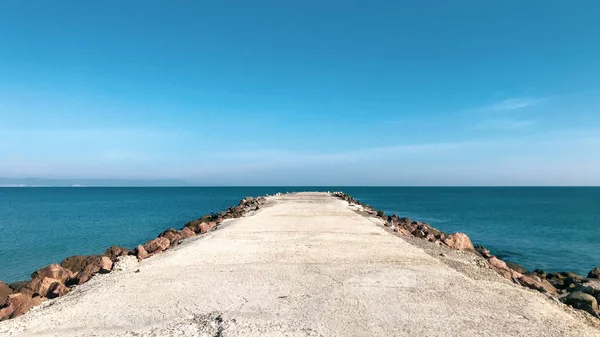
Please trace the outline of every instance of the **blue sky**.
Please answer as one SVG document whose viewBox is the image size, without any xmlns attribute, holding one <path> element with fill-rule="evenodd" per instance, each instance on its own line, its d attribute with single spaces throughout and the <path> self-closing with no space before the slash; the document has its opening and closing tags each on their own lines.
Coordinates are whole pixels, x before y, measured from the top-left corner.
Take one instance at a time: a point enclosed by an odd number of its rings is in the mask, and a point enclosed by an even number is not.
<svg viewBox="0 0 600 337">
<path fill-rule="evenodd" d="M 0 177 L 179 179 L 204 185 L 600 185 L 600 22 L 598 1 L 421 1 L 412 3 L 369 1 L 253 1 L 226 2 L 104 1 L 93 4 L 79 1 L 0 1 Z"/>
</svg>

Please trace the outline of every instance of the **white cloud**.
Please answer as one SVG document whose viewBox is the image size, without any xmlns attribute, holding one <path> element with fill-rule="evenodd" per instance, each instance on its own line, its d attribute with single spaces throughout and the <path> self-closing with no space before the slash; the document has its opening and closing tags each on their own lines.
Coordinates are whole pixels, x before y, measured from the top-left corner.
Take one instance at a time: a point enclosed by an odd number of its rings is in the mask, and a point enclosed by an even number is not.
<svg viewBox="0 0 600 337">
<path fill-rule="evenodd" d="M 512 98 L 499 101 L 483 107 L 476 111 L 481 111 L 496 112 L 505 111 L 516 110 L 538 105 L 544 102 L 546 100 L 542 98 L 526 97 L 522 97 L 518 98 Z"/>
<path fill-rule="evenodd" d="M 500 130 L 507 131 L 525 129 L 535 125 L 536 122 L 532 120 L 490 120 L 476 125 L 474 128 L 476 129 L 495 130 Z"/>
</svg>

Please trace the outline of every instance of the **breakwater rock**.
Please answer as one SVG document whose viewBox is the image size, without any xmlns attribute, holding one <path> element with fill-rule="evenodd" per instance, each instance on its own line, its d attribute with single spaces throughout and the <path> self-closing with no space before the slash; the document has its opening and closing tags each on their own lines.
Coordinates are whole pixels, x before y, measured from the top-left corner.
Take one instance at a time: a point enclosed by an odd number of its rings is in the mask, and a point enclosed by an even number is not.
<svg viewBox="0 0 600 337">
<path fill-rule="evenodd" d="M 477 255 L 484 259 L 485 266 L 495 271 L 505 278 L 518 285 L 541 292 L 565 304 L 584 311 L 595 317 L 600 319 L 600 310 L 598 304 L 600 300 L 600 268 L 595 268 L 588 273 L 587 278 L 571 272 L 563 272 L 547 273 L 541 270 L 528 271 L 518 264 L 504 261 L 493 255 L 485 246 L 474 246 L 468 236 L 463 233 L 445 233 L 433 227 L 427 223 L 412 220 L 395 214 L 389 215 L 368 205 L 363 204 L 346 193 L 340 192 L 332 192 L 331 194 L 353 205 L 359 206 L 368 214 L 380 218 L 394 232 L 402 235 L 415 237 L 438 245 L 469 252 Z"/>
<path fill-rule="evenodd" d="M 0 321 L 17 317 L 24 314 L 32 308 L 46 300 L 62 296 L 70 292 L 73 287 L 86 283 L 93 277 L 98 274 L 110 273 L 125 256 L 136 256 L 138 260 L 142 260 L 181 244 L 182 241 L 215 229 L 227 219 L 238 218 L 243 216 L 250 212 L 258 210 L 267 200 L 263 197 L 245 197 L 239 204 L 219 213 L 206 215 L 198 219 L 186 223 L 181 230 L 170 228 L 159 234 L 157 238 L 151 240 L 132 249 L 115 246 L 111 246 L 101 255 L 84 256 L 78 255 L 65 258 L 60 264 L 55 263 L 33 272 L 29 281 L 16 282 L 6 285 L 0 281 Z"/>
</svg>

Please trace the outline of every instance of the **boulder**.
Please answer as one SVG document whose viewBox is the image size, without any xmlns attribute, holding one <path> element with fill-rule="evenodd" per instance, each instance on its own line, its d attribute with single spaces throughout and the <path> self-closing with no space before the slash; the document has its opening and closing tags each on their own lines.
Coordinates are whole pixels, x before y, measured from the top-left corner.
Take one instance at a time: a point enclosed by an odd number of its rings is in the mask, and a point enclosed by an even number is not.
<svg viewBox="0 0 600 337">
<path fill-rule="evenodd" d="M 588 273 L 587 277 L 591 279 L 591 278 L 596 279 L 600 279 L 600 268 L 598 267 L 597 267 L 593 269 Z"/>
<path fill-rule="evenodd" d="M 72 277 L 74 272 L 61 266 L 57 264 L 52 264 L 34 272 L 31 276 L 32 280 L 37 279 L 42 279 L 45 277 L 53 278 L 63 283 L 68 279 Z"/>
<path fill-rule="evenodd" d="M 209 224 L 207 223 L 203 223 L 199 225 L 198 230 L 199 228 L 198 233 L 203 234 L 210 230 L 211 228 Z"/>
<path fill-rule="evenodd" d="M 139 260 L 145 259 L 150 256 L 149 255 L 148 253 L 142 245 L 138 245 L 135 249 L 135 254 Z"/>
<path fill-rule="evenodd" d="M 44 277 L 42 278 L 37 278 L 33 279 L 27 287 L 22 289 L 23 293 L 28 295 L 32 297 L 39 296 L 44 297 L 48 297 L 48 294 L 51 288 L 56 287 L 54 284 L 59 284 L 65 286 L 60 280 L 48 277 Z"/>
<path fill-rule="evenodd" d="M 600 280 L 592 279 L 591 279 L 587 282 L 582 284 L 577 284 L 572 288 L 568 290 L 572 292 L 574 291 L 578 291 L 594 296 L 598 301 L 600 304 Z"/>
<path fill-rule="evenodd" d="M 425 238 L 427 236 L 424 231 L 420 230 L 416 229 L 418 230 L 414 230 L 411 234 L 416 237 L 419 238 Z"/>
<path fill-rule="evenodd" d="M 149 241 L 144 245 L 144 249 L 150 254 L 158 253 L 163 251 L 167 249 L 170 245 L 170 240 L 164 237 L 160 237 Z"/>
<path fill-rule="evenodd" d="M 505 262 L 501 260 L 494 256 L 491 257 L 487 259 L 490 266 L 496 269 L 502 270 L 506 270 L 508 271 L 509 269 Z"/>
<path fill-rule="evenodd" d="M 487 261 L 491 269 L 493 269 L 505 278 L 514 282 L 514 280 L 520 278 L 522 275 L 519 273 L 510 269 L 506 264 L 505 262 L 501 260 L 494 256 L 488 258 Z"/>
<path fill-rule="evenodd" d="M 131 250 L 126 248 L 113 245 L 107 249 L 103 255 L 107 256 L 108 257 L 114 262 L 116 262 L 118 257 L 122 256 L 126 256 L 132 254 Z"/>
<path fill-rule="evenodd" d="M 543 279 L 544 277 L 545 279 L 547 275 L 546 271 L 540 269 L 536 269 L 533 271 L 533 275 L 534 274 Z"/>
<path fill-rule="evenodd" d="M 198 220 L 192 220 L 184 225 L 185 228 L 189 228 L 195 232 L 198 233 L 200 232 L 199 227 L 203 222 L 204 221 Z"/>
<path fill-rule="evenodd" d="M 490 252 L 486 247 L 479 245 L 474 247 L 475 251 L 484 258 L 488 259 L 492 256 Z"/>
<path fill-rule="evenodd" d="M 66 258 L 61 262 L 61 266 L 70 270 L 75 273 L 82 271 L 89 263 L 93 263 L 94 260 L 100 259 L 100 255 L 85 256 L 79 255 L 71 256 Z"/>
<path fill-rule="evenodd" d="M 51 299 L 54 298 L 65 295 L 66 294 L 71 290 L 62 283 L 58 282 L 53 282 L 48 289 L 46 297 Z"/>
<path fill-rule="evenodd" d="M 9 295 L 13 294 L 13 290 L 7 285 L 0 281 L 0 306 L 5 302 Z"/>
<path fill-rule="evenodd" d="M 451 234 L 442 241 L 447 245 L 452 248 L 459 249 L 459 250 L 474 249 L 474 247 L 471 241 L 467 235 L 463 233 L 455 233 Z"/>
<path fill-rule="evenodd" d="M 195 232 L 191 229 L 188 227 L 184 227 L 184 229 L 179 232 L 182 239 L 187 239 L 191 237 L 195 236 Z"/>
<path fill-rule="evenodd" d="M 40 304 L 46 298 L 40 297 L 31 297 L 25 294 L 21 293 L 9 295 L 6 301 L 0 308 L 0 321 L 17 317 L 22 315 L 29 311 L 33 307 Z"/>
<path fill-rule="evenodd" d="M 89 281 L 92 277 L 98 273 L 107 273 L 112 270 L 113 262 L 109 257 L 105 256 L 98 256 L 88 260 L 84 268 L 79 272 L 75 278 L 76 282 L 73 282 L 80 285 Z"/>
<path fill-rule="evenodd" d="M 506 265 L 513 270 L 514 270 L 522 274 L 528 273 L 527 272 L 527 270 L 519 264 L 507 261 L 506 260 Z"/>
<path fill-rule="evenodd" d="M 179 242 L 182 238 L 179 232 L 173 228 L 170 228 L 161 233 L 158 237 L 163 237 L 169 240 L 170 244 L 171 245 L 175 245 L 179 243 Z"/>
<path fill-rule="evenodd" d="M 542 279 L 535 275 L 524 275 L 518 278 L 518 282 L 522 285 L 531 289 L 537 290 L 543 293 L 546 293 L 554 295 L 558 295 L 558 290 L 547 281 Z"/>
<path fill-rule="evenodd" d="M 598 317 L 598 305 L 597 300 L 593 296 L 579 291 L 575 291 L 568 295 L 563 299 L 564 303 L 572 306 L 577 309 L 583 310 L 597 317 Z"/>
</svg>

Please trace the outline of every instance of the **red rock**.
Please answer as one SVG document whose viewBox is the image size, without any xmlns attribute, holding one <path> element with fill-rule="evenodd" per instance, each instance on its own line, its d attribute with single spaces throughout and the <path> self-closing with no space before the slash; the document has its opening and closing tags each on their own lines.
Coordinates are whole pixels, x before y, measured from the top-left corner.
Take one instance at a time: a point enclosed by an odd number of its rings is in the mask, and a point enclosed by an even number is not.
<svg viewBox="0 0 600 337">
<path fill-rule="evenodd" d="M 100 255 L 84 256 L 80 255 L 71 256 L 66 258 L 61 262 L 61 266 L 70 270 L 75 273 L 82 271 L 88 264 L 100 258 Z"/>
<path fill-rule="evenodd" d="M 98 273 L 107 273 L 112 270 L 113 262 L 109 257 L 105 256 L 98 256 L 88 260 L 88 262 L 84 268 L 76 275 L 77 284 L 81 284 L 85 283 Z"/>
<path fill-rule="evenodd" d="M 51 299 L 54 298 L 64 295 L 70 291 L 71 290 L 62 283 L 58 282 L 53 282 L 48 289 L 46 297 Z"/>
<path fill-rule="evenodd" d="M 102 257 L 100 261 L 100 273 L 108 273 L 112 270 L 113 266 L 113 262 L 110 258 L 106 256 L 102 256 Z"/>
<path fill-rule="evenodd" d="M 212 228 L 207 224 L 209 223 L 203 223 L 198 226 L 199 231 L 197 231 L 201 234 L 203 234 L 210 230 Z"/>
<path fill-rule="evenodd" d="M 107 249 L 103 255 L 107 256 L 114 262 L 116 262 L 118 257 L 130 255 L 132 251 L 126 248 L 113 245 Z"/>
<path fill-rule="evenodd" d="M 170 242 L 167 238 L 163 237 L 161 237 L 151 240 L 144 245 L 144 248 L 149 254 L 161 252 L 168 248 L 170 246 Z"/>
<path fill-rule="evenodd" d="M 509 271 L 510 270 L 504 261 L 501 260 L 494 256 L 492 256 L 487 260 L 490 265 L 491 266 L 496 269 Z"/>
<path fill-rule="evenodd" d="M 7 285 L 0 281 L 0 306 L 5 302 L 9 295 L 13 294 L 13 290 Z"/>
<path fill-rule="evenodd" d="M 195 232 L 191 229 L 189 227 L 185 227 L 184 229 L 180 231 L 181 238 L 183 239 L 187 239 L 191 237 L 195 236 Z"/>
<path fill-rule="evenodd" d="M 94 275 L 100 271 L 100 267 L 99 264 L 91 263 L 90 263 L 81 271 L 77 274 L 76 278 L 77 282 L 76 283 L 80 285 L 90 280 Z"/>
<path fill-rule="evenodd" d="M 185 228 L 189 228 L 195 232 L 198 233 L 200 232 L 199 227 L 202 222 L 201 220 L 193 220 L 185 224 Z"/>
<path fill-rule="evenodd" d="M 32 280 L 37 279 L 42 279 L 45 277 L 56 279 L 63 283 L 68 279 L 72 277 L 73 275 L 72 271 L 61 266 L 57 264 L 52 264 L 45 267 L 35 272 L 31 275 Z"/>
<path fill-rule="evenodd" d="M 474 249 L 474 247 L 470 239 L 466 234 L 462 233 L 455 233 L 451 234 L 442 241 L 447 245 L 452 248 L 459 249 L 459 250 Z"/>
<path fill-rule="evenodd" d="M 171 228 L 159 234 L 159 237 L 163 237 L 168 239 L 171 245 L 177 244 L 182 238 L 179 232 L 173 228 Z"/>
<path fill-rule="evenodd" d="M 139 260 L 149 257 L 149 255 L 142 245 L 138 245 L 135 249 L 135 253 Z"/>
<path fill-rule="evenodd" d="M 538 277 L 534 275 L 524 275 L 520 277 L 519 276 L 518 280 L 520 284 L 526 287 L 545 293 L 556 295 L 558 294 L 558 290 L 547 281 L 543 280 Z"/>
<path fill-rule="evenodd" d="M 18 293 L 7 296 L 8 298 L 0 310 L 0 321 L 17 317 L 23 315 L 33 307 L 40 304 L 46 298 L 40 297 L 31 297 L 22 293 Z"/>
<path fill-rule="evenodd" d="M 30 287 L 34 290 L 34 293 L 40 295 L 38 296 L 47 297 L 49 291 L 55 283 L 62 284 L 60 280 L 48 277 L 45 277 L 41 279 L 36 279 L 32 280 Z"/>
</svg>

